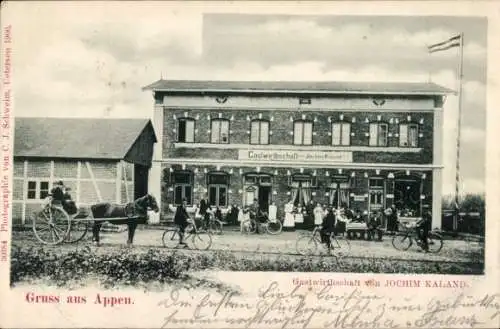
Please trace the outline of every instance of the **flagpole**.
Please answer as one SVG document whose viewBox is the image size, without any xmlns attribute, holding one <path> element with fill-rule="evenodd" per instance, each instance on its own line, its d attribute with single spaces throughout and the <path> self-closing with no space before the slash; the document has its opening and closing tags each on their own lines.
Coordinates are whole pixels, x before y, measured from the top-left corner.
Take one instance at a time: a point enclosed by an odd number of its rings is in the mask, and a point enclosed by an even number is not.
<svg viewBox="0 0 500 329">
<path fill-rule="evenodd" d="M 464 39 L 464 35 L 462 31 L 460 34 L 460 57 L 458 69 L 458 80 L 459 84 L 458 89 L 458 120 L 457 133 L 456 156 L 456 170 L 455 203 L 455 216 L 453 224 L 453 230 L 456 231 L 458 230 L 458 225 L 460 206 L 459 207 L 460 184 L 460 157 L 461 135 L 462 108 L 462 96 L 463 74 L 463 59 Z"/>
</svg>

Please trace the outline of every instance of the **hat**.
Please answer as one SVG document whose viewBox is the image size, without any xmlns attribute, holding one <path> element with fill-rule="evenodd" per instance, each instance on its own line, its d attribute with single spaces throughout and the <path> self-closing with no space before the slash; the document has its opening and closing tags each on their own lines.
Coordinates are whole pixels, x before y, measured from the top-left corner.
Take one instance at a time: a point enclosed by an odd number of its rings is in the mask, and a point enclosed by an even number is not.
<svg viewBox="0 0 500 329">
<path fill-rule="evenodd" d="M 56 185 L 64 186 L 63 181 L 59 180 L 61 181 L 56 181 L 55 184 Z"/>
</svg>

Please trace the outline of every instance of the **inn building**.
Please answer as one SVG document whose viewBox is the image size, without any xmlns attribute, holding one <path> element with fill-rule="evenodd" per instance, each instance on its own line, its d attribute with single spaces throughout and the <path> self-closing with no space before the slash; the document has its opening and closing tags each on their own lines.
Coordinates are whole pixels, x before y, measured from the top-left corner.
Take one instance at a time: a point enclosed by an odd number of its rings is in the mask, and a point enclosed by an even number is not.
<svg viewBox="0 0 500 329">
<path fill-rule="evenodd" d="M 155 195 L 160 195 L 164 217 L 184 198 L 191 207 L 207 196 L 210 204 L 225 209 L 234 204 L 239 206 L 248 204 L 257 199 L 260 207 L 265 210 L 273 202 L 278 206 L 278 216 L 283 217 L 284 206 L 291 198 L 297 206 L 307 203 L 311 200 L 338 207 L 345 203 L 351 209 L 374 211 L 396 204 L 403 218 L 418 218 L 426 208 L 433 212 L 433 227 L 441 227 L 441 196 L 443 161 L 442 150 L 443 104 L 449 90 L 433 83 L 291 82 L 258 82 L 162 80 L 143 88 L 152 91 L 154 101 L 153 125 L 159 141 L 155 145 L 148 190 Z"/>
</svg>

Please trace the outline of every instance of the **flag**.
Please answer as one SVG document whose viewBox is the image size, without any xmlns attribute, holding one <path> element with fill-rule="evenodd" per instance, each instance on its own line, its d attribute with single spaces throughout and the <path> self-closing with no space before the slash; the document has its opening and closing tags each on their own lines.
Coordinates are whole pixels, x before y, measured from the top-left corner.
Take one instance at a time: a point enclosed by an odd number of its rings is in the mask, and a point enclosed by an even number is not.
<svg viewBox="0 0 500 329">
<path fill-rule="evenodd" d="M 429 53 L 438 52 L 438 51 L 442 51 L 455 47 L 459 47 L 461 43 L 461 34 L 459 34 L 445 41 L 434 44 L 430 46 L 428 46 L 428 49 Z"/>
</svg>

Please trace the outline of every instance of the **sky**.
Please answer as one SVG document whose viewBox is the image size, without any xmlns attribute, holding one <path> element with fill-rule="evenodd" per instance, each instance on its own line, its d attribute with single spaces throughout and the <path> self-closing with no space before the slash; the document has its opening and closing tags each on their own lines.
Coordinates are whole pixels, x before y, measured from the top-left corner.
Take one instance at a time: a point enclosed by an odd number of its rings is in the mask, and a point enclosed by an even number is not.
<svg viewBox="0 0 500 329">
<path fill-rule="evenodd" d="M 429 55 L 425 46 L 450 38 L 460 32 L 464 32 L 463 103 L 461 158 L 461 191 L 468 193 L 484 193 L 485 160 L 487 19 L 478 17 L 410 16 L 366 16 L 298 15 L 211 13 L 163 7 L 157 10 L 139 7 L 117 16 L 112 5 L 99 8 L 82 5 L 62 6 L 55 10 L 48 6 L 24 7 L 23 16 L 36 18 L 37 25 L 28 19 L 18 20 L 13 27 L 13 75 L 15 112 L 18 116 L 84 117 L 152 117 L 153 95 L 140 89 L 162 77 L 168 79 L 358 81 L 397 81 L 420 82 L 431 81 L 457 91 L 458 48 Z M 458 102 L 457 96 L 447 96 L 444 111 L 444 159 L 443 192 L 447 194 L 454 192 Z"/>
</svg>

